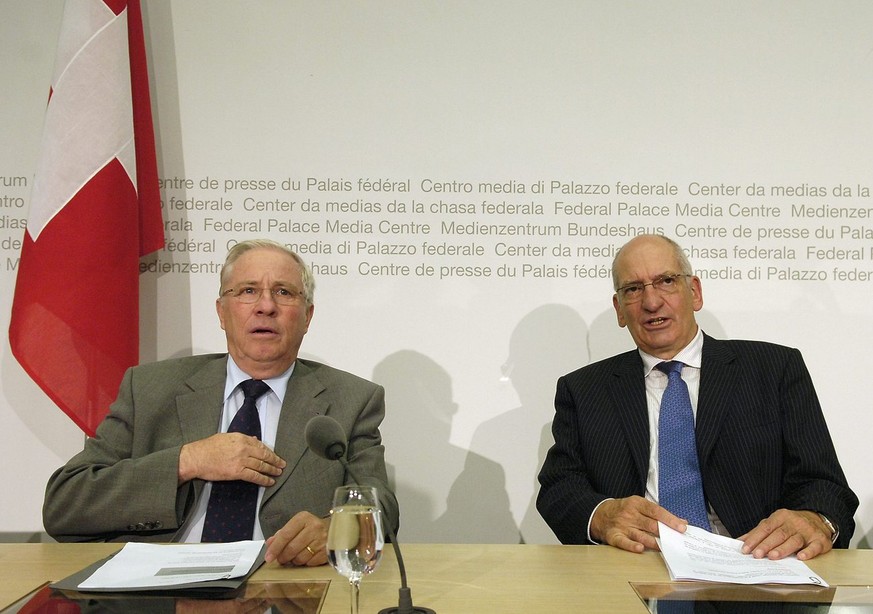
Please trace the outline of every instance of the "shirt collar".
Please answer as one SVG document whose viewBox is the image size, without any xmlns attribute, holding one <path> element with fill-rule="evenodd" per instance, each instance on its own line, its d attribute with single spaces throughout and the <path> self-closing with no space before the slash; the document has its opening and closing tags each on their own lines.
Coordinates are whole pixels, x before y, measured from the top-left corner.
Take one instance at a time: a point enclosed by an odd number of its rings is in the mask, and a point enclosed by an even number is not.
<svg viewBox="0 0 873 614">
<path fill-rule="evenodd" d="M 224 396 L 225 402 L 241 382 L 253 378 L 238 367 L 238 366 L 230 355 L 228 355 L 226 382 Z M 296 362 L 296 360 L 286 371 L 275 377 L 263 380 L 277 396 L 280 402 L 283 402 L 287 388 L 288 382 L 293 372 Z"/>
<path fill-rule="evenodd" d="M 692 368 L 700 369 L 702 362 L 703 333 L 698 325 L 696 334 L 692 341 L 675 355 L 671 360 L 679 361 Z M 657 365 L 664 361 L 664 359 L 653 356 L 641 350 L 638 350 L 643 361 L 644 369 L 644 376 L 647 377 Z"/>
</svg>

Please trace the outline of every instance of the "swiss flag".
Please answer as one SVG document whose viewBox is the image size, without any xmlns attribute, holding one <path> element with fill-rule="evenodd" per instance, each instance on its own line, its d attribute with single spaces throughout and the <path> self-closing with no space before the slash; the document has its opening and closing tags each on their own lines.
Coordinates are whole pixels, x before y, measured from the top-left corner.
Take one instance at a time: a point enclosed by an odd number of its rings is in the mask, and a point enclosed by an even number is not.
<svg viewBox="0 0 873 614">
<path fill-rule="evenodd" d="M 29 215 L 20 258 L 9 332 L 12 352 L 31 378 L 87 435 L 93 435 L 115 397 L 125 369 L 139 362 L 139 257 L 163 247 L 164 239 L 141 12 L 139 0 L 66 0 Z"/>
</svg>

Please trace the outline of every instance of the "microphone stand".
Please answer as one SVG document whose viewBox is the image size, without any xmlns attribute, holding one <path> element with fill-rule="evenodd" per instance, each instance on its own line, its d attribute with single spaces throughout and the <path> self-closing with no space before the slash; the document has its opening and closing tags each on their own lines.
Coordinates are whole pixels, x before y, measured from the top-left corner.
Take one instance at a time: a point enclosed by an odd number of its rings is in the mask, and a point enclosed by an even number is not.
<svg viewBox="0 0 873 614">
<path fill-rule="evenodd" d="M 405 567 L 397 539 L 394 531 L 390 519 L 386 519 L 386 530 L 393 547 L 398 564 L 401 581 L 401 587 L 399 590 L 399 605 L 396 607 L 391 607 L 380 610 L 378 614 L 437 614 L 432 609 L 413 605 L 411 590 L 407 585 L 407 579 Z M 348 463 L 342 455 L 339 455 L 334 457 L 340 461 L 349 476 L 359 484 L 362 484 L 352 471 Z"/>
</svg>

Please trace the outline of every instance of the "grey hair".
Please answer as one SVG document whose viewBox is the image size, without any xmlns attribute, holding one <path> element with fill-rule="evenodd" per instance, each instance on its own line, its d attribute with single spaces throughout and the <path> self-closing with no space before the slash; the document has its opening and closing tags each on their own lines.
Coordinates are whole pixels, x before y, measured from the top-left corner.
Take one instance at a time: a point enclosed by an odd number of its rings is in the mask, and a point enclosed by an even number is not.
<svg viewBox="0 0 873 614">
<path fill-rule="evenodd" d="M 680 268 L 679 273 L 686 275 L 693 275 L 693 269 L 684 251 L 680 245 L 672 239 L 663 235 L 653 234 L 643 234 L 634 238 L 646 237 L 655 238 L 662 240 L 668 244 L 671 248 Z M 630 241 L 618 250 L 614 257 L 611 270 L 614 290 L 618 290 L 620 282 L 617 270 L 617 263 L 621 254 Z"/>
<path fill-rule="evenodd" d="M 295 252 L 284 245 L 270 239 L 253 239 L 237 243 L 229 250 L 220 272 L 220 281 L 219 296 L 221 295 L 221 291 L 231 274 L 235 263 L 244 253 L 256 249 L 271 249 L 285 253 L 297 263 L 300 269 L 304 298 L 308 305 L 312 305 L 314 300 L 315 281 L 312 272 L 300 256 Z"/>
</svg>

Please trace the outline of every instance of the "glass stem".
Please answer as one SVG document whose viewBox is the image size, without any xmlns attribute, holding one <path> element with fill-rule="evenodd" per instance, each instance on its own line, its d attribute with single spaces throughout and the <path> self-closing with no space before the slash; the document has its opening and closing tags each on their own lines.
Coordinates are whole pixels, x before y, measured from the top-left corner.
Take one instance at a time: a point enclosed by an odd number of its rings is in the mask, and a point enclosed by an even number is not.
<svg viewBox="0 0 873 614">
<path fill-rule="evenodd" d="M 351 614 L 359 614 L 359 582 L 350 581 L 351 591 L 351 597 L 350 610 Z"/>
</svg>

